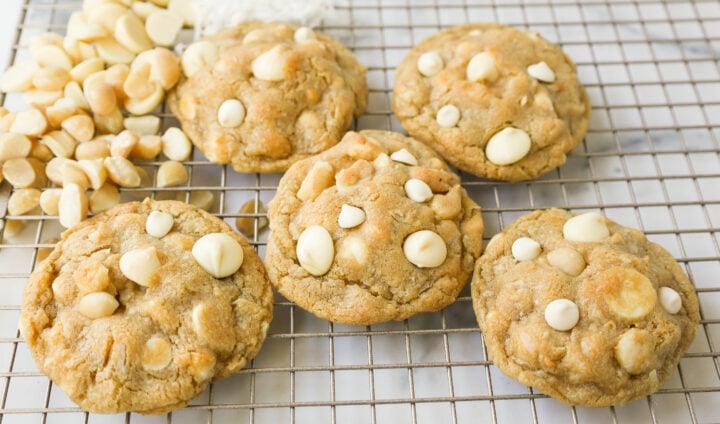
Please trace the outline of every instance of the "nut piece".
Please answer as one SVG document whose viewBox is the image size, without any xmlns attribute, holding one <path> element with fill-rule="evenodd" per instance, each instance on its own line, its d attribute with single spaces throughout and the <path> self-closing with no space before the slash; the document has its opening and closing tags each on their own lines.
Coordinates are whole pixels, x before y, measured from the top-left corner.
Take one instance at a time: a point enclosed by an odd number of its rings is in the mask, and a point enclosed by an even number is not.
<svg viewBox="0 0 720 424">
<path fill-rule="evenodd" d="M 655 343 L 654 336 L 648 331 L 636 328 L 631 328 L 622 335 L 614 349 L 615 357 L 619 364 L 630 374 L 642 374 L 649 370 L 654 364 L 655 355 L 654 354 Z"/>
<path fill-rule="evenodd" d="M 162 137 L 163 144 L 162 149 L 163 153 L 171 160 L 178 161 L 182 161 L 188 159 L 191 153 L 192 145 L 183 131 L 176 127 L 171 127 L 166 130 Z"/>
<path fill-rule="evenodd" d="M 238 126 L 243 122 L 245 115 L 245 109 L 242 103 L 236 99 L 228 99 L 223 102 L 219 108 L 217 114 L 218 123 L 225 128 L 234 128 Z"/>
<path fill-rule="evenodd" d="M 66 70 L 57 66 L 47 67 L 38 69 L 33 76 L 32 82 L 34 87 L 39 90 L 49 91 L 62 90 L 66 84 L 70 79 L 70 73 Z"/>
<path fill-rule="evenodd" d="M 300 200 L 307 201 L 313 200 L 323 191 L 334 184 L 335 177 L 332 165 L 324 161 L 315 162 L 302 182 L 299 189 L 298 188 L 297 196 Z"/>
<path fill-rule="evenodd" d="M 156 182 L 158 187 L 165 187 L 178 186 L 184 184 L 188 179 L 188 171 L 182 163 L 175 161 L 167 161 L 162 163 L 157 172 L 157 178 Z"/>
<path fill-rule="evenodd" d="M 72 61 L 62 47 L 55 45 L 45 45 L 35 49 L 32 53 L 33 59 L 37 65 L 38 65 L 42 68 L 54 67 L 59 67 L 69 72 L 72 68 L 73 64 Z"/>
<path fill-rule="evenodd" d="M 88 209 L 88 200 L 84 190 L 78 184 L 70 183 L 63 186 L 58 205 L 58 212 L 60 224 L 65 228 L 69 228 L 79 223 L 85 219 Z"/>
<path fill-rule="evenodd" d="M 110 284 L 109 270 L 99 261 L 86 261 L 79 264 L 79 265 L 73 273 L 72 277 L 77 287 L 83 295 L 90 293 L 97 292 L 108 291 L 112 294 L 116 293 L 115 287 Z"/>
<path fill-rule="evenodd" d="M 162 46 L 170 46 L 174 44 L 183 26 L 183 18 L 172 12 L 165 10 L 157 10 L 148 15 L 145 23 L 145 27 L 148 37 L 156 44 Z"/>
<path fill-rule="evenodd" d="M 105 182 L 107 177 L 107 172 L 104 165 L 104 161 L 101 157 L 97 159 L 88 159 L 78 160 L 77 164 L 83 171 L 87 177 L 91 187 L 95 190 L 99 189 Z"/>
<path fill-rule="evenodd" d="M 71 183 L 76 184 L 84 191 L 87 190 L 90 185 L 90 183 L 83 169 L 74 161 L 68 160 L 61 168 L 63 186 Z"/>
<path fill-rule="evenodd" d="M 423 53 L 418 59 L 417 66 L 419 71 L 423 76 L 430 77 L 434 76 L 438 73 L 443 69 L 444 65 L 443 61 L 439 54 L 435 51 Z"/>
<path fill-rule="evenodd" d="M 460 185 L 456 185 L 445 195 L 440 194 L 433 196 L 431 203 L 431 208 L 436 216 L 441 220 L 450 219 L 454 219 L 462 212 L 462 188 Z"/>
<path fill-rule="evenodd" d="M 73 67 L 69 74 L 72 80 L 82 85 L 87 78 L 87 77 L 95 73 L 102 71 L 104 68 L 105 63 L 102 59 L 95 57 L 89 58 L 81 62 Z M 66 85 L 64 85 L 59 88 L 62 88 Z"/>
<path fill-rule="evenodd" d="M 332 238 L 326 229 L 319 225 L 315 225 L 307 228 L 301 233 L 298 239 L 296 247 L 296 253 L 300 266 L 314 276 L 321 276 L 328 272 L 333 262 L 335 252 Z"/>
<path fill-rule="evenodd" d="M 111 156 L 119 156 L 127 158 L 135 146 L 139 141 L 139 136 L 134 132 L 129 130 L 125 130 L 112 139 L 110 146 L 110 150 Z"/>
<path fill-rule="evenodd" d="M 526 237 L 520 237 L 514 241 L 511 248 L 512 254 L 515 259 L 519 261 L 529 261 L 534 259 L 540 254 L 542 250 L 540 244 L 534 240 L 530 238 Z"/>
<path fill-rule="evenodd" d="M 579 319 L 579 309 L 575 303 L 568 299 L 555 299 L 546 306 L 544 313 L 545 320 L 550 327 L 559 331 L 567 331 L 573 328 L 577 323 Z"/>
<path fill-rule="evenodd" d="M 78 311 L 83 315 L 91 319 L 96 319 L 104 317 L 111 316 L 119 306 L 119 302 L 115 298 L 115 297 L 106 292 L 93 292 L 82 297 L 78 304 Z"/>
<path fill-rule="evenodd" d="M 255 234 L 255 224 L 256 218 L 252 217 L 238 217 L 235 222 L 236 228 L 247 237 L 254 238 Z M 239 208 L 238 213 L 243 214 L 251 214 L 256 213 L 256 203 L 255 199 L 250 199 Z M 268 220 L 266 216 L 261 216 L 257 218 L 257 230 L 258 232 L 264 229 L 268 224 Z M 257 201 L 257 213 L 261 214 L 267 212 L 262 201 Z"/>
<path fill-rule="evenodd" d="M 550 264 L 565 273 L 572 276 L 578 276 L 585 269 L 586 265 L 585 261 L 581 254 L 572 248 L 561 247 L 552 251 L 547 254 L 547 259 Z"/>
<path fill-rule="evenodd" d="M 93 119 L 89 116 L 82 114 L 72 116 L 62 121 L 61 128 L 76 140 L 80 142 L 86 142 L 91 140 L 95 131 L 95 127 Z"/>
<path fill-rule="evenodd" d="M 63 179 L 63 169 L 67 163 L 71 163 L 75 162 L 71 159 L 61 157 L 53 157 L 47 164 L 45 169 L 45 173 L 50 180 L 56 185 L 62 187 L 64 182 Z"/>
<path fill-rule="evenodd" d="M 116 186 L 111 183 L 106 183 L 98 189 L 94 190 L 89 197 L 89 203 L 90 211 L 95 214 L 108 209 L 116 205 L 120 202 L 120 194 Z"/>
<path fill-rule="evenodd" d="M 137 144 L 133 148 L 130 154 L 131 156 L 139 159 L 150 160 L 156 157 L 162 150 L 163 142 L 161 137 L 156 135 L 142 135 Z"/>
<path fill-rule="evenodd" d="M 394 152 L 389 156 L 393 161 L 401 163 L 412 166 L 418 166 L 418 161 L 407 149 L 403 148 L 399 150 Z"/>
<path fill-rule="evenodd" d="M 682 300 L 678 292 L 673 289 L 669 287 L 661 287 L 659 290 L 659 296 L 660 302 L 663 307 L 668 313 L 673 314 L 677 314 L 680 310 L 682 306 Z"/>
<path fill-rule="evenodd" d="M 17 113 L 15 118 L 8 131 L 13 133 L 36 137 L 41 135 L 46 131 L 48 123 L 46 118 L 42 112 L 36 109 L 29 109 Z"/>
<path fill-rule="evenodd" d="M 300 27 L 295 31 L 294 36 L 294 40 L 298 43 L 303 43 L 317 38 L 315 32 L 311 28 L 305 27 Z"/>
<path fill-rule="evenodd" d="M 117 99 L 112 86 L 106 82 L 102 81 L 93 81 L 93 84 L 86 84 L 84 90 L 85 97 L 93 113 L 96 114 L 106 116 L 110 115 L 117 107 Z"/>
<path fill-rule="evenodd" d="M 339 242 L 337 257 L 338 263 L 342 266 L 348 264 L 353 267 L 364 266 L 367 264 L 369 252 L 367 242 L 360 237 L 350 236 L 342 238 Z"/>
<path fill-rule="evenodd" d="M 420 179 L 412 178 L 405 183 L 404 188 L 406 195 L 412 200 L 419 203 L 422 203 L 429 200 L 433 197 L 432 191 L 428 184 L 421 180 Z"/>
<path fill-rule="evenodd" d="M 104 158 L 104 164 L 109 178 L 115 183 L 121 187 L 139 187 L 141 184 L 141 178 L 134 166 L 128 159 L 118 156 Z"/>
<path fill-rule="evenodd" d="M 353 228 L 363 223 L 366 219 L 366 215 L 363 209 L 347 204 L 343 204 L 340 212 L 338 216 L 338 225 L 342 228 L 347 228 L 345 229 Z"/>
<path fill-rule="evenodd" d="M 165 92 L 159 83 L 150 81 L 147 85 L 151 91 L 146 97 L 130 97 L 123 103 L 128 112 L 134 115 L 144 115 L 153 111 L 164 100 Z"/>
<path fill-rule="evenodd" d="M 649 279 L 641 273 L 633 269 L 625 268 L 614 268 L 605 272 L 598 277 L 598 289 L 602 295 L 600 299 L 605 301 L 610 311 L 618 317 L 631 322 L 644 318 L 653 311 L 657 302 L 657 293 Z"/>
<path fill-rule="evenodd" d="M 114 30 L 115 39 L 124 47 L 130 51 L 137 54 L 147 50 L 152 49 L 153 45 L 146 32 L 144 24 L 138 17 L 130 13 L 128 13 L 117 19 Z"/>
<path fill-rule="evenodd" d="M 441 127 L 448 128 L 454 127 L 459 122 L 461 114 L 459 110 L 456 106 L 452 105 L 445 105 L 437 112 L 436 119 L 437 122 Z"/>
<path fill-rule="evenodd" d="M 95 45 L 97 49 L 98 56 L 110 65 L 121 64 L 127 64 L 131 63 L 135 56 L 135 54 L 120 44 L 112 37 L 105 37 L 95 41 Z"/>
<path fill-rule="evenodd" d="M 439 266 L 445 261 L 447 254 L 447 247 L 442 237 L 433 231 L 427 230 L 421 230 L 409 235 L 405 240 L 403 244 L 403 249 L 405 257 L 412 263 L 420 268 L 430 268 Z"/>
<path fill-rule="evenodd" d="M 11 66 L 4 72 L 0 78 L 0 91 L 7 92 L 23 92 L 31 89 L 33 76 L 38 67 L 34 62 L 21 62 Z"/>
<path fill-rule="evenodd" d="M 173 52 L 166 48 L 161 47 L 156 48 L 139 54 L 130 67 L 132 71 L 140 70 L 146 66 L 150 66 L 149 75 L 149 81 L 159 83 L 164 90 L 170 90 L 177 82 L 180 76 L 180 61 Z"/>
<path fill-rule="evenodd" d="M 154 246 L 131 250 L 124 253 L 120 259 L 119 264 L 120 271 L 130 280 L 144 287 L 149 287 L 154 273 L 161 265 L 157 256 L 157 252 Z"/>
<path fill-rule="evenodd" d="M 493 58 L 491 54 L 487 52 L 482 52 L 473 56 L 469 62 L 466 71 L 466 76 L 469 81 L 481 81 L 494 82 L 498 76 L 498 71 Z"/>
<path fill-rule="evenodd" d="M 62 129 L 58 131 L 53 131 L 44 135 L 41 140 L 42 143 L 47 146 L 56 157 L 68 158 L 72 157 L 77 143 L 75 139 Z"/>
<path fill-rule="evenodd" d="M 9 196 L 7 206 L 7 211 L 9 215 L 22 215 L 26 214 L 34 209 L 39 205 L 41 193 L 37 188 L 26 188 L 24 189 L 17 189 Z"/>
<path fill-rule="evenodd" d="M 122 131 L 123 123 L 123 115 L 117 106 L 110 114 L 106 116 L 95 114 L 93 117 L 95 124 L 96 129 L 98 133 L 103 134 L 116 134 Z"/>
<path fill-rule="evenodd" d="M 45 169 L 45 164 L 34 158 L 18 158 L 5 161 L 2 166 L 2 175 L 6 181 L 16 188 L 42 187 L 46 184 Z"/>
<path fill-rule="evenodd" d="M 17 236 L 22 232 L 25 227 L 25 220 L 6 220 L 0 220 L 0 230 L 2 233 L 2 238 L 6 240 L 11 239 Z"/>
<path fill-rule="evenodd" d="M 207 41 L 200 41 L 192 44 L 187 47 L 184 52 L 181 59 L 181 63 L 184 74 L 188 77 L 190 77 L 201 69 L 212 66 L 218 59 L 218 48 L 214 43 Z"/>
<path fill-rule="evenodd" d="M 145 227 L 147 233 L 156 238 L 161 238 L 168 234 L 174 223 L 174 219 L 172 215 L 168 213 L 160 211 L 152 211 L 148 216 Z"/>
<path fill-rule="evenodd" d="M 75 151 L 75 156 L 78 160 L 101 159 L 110 156 L 110 144 L 106 137 L 99 137 L 87 142 L 83 142 L 77 145 Z"/>
<path fill-rule="evenodd" d="M 252 62 L 252 72 L 255 78 L 267 81 L 279 81 L 284 79 L 286 75 L 284 70 L 286 58 L 285 48 L 281 45 L 277 45 L 259 56 Z"/>
<path fill-rule="evenodd" d="M 191 0 L 168 0 L 167 9 L 172 12 L 182 17 L 184 21 L 184 25 L 189 27 L 193 27 L 195 23 L 195 17 L 198 12 L 194 6 L 196 2 L 194 2 Z"/>
<path fill-rule="evenodd" d="M 531 141 L 529 136 L 525 131 L 512 127 L 506 127 L 492 136 L 486 145 L 485 152 L 487 159 L 495 165 L 508 165 L 517 162 L 526 156 L 530 150 L 531 146 Z"/>
<path fill-rule="evenodd" d="M 563 227 L 563 235 L 566 240 L 581 242 L 599 242 L 609 236 L 609 231 L 605 222 L 605 218 L 597 213 L 591 212 L 574 216 L 566 221 Z"/>
<path fill-rule="evenodd" d="M 527 67 L 527 71 L 530 76 L 542 82 L 551 83 L 555 81 L 555 75 L 552 69 L 548 66 L 546 62 L 542 61 L 535 64 L 533 64 Z"/>
<path fill-rule="evenodd" d="M 243 262 L 244 256 L 243 250 L 239 243 L 232 237 L 225 233 L 212 233 L 204 236 L 197 240 L 193 246 L 192 251 L 192 255 L 200 266 L 210 274 L 219 279 L 227 277 L 239 270 Z"/>
<path fill-rule="evenodd" d="M 158 371 L 168 366 L 172 359 L 172 346 L 168 340 L 161 336 L 153 336 L 145 343 L 145 347 L 142 354 L 141 362 L 144 369 L 152 371 Z"/>
<path fill-rule="evenodd" d="M 79 112 L 74 100 L 64 97 L 58 100 L 52 105 L 46 108 L 45 113 L 49 126 L 54 129 L 60 128 L 63 121 Z"/>
<path fill-rule="evenodd" d="M 59 213 L 59 202 L 62 190 L 63 189 L 57 188 L 52 188 L 46 190 L 42 192 L 39 199 L 39 203 L 42 211 L 46 214 L 52 216 L 57 216 Z"/>
<path fill-rule="evenodd" d="M 213 205 L 215 200 L 215 196 L 211 191 L 205 190 L 199 190 L 190 192 L 189 201 L 190 204 L 206 211 L 210 211 Z M 181 192 L 177 192 L 176 200 L 181 201 L 185 201 L 186 199 L 185 193 Z"/>
<path fill-rule="evenodd" d="M 160 118 L 153 115 L 147 115 L 143 116 L 136 116 L 126 117 L 124 120 L 124 127 L 128 130 L 133 131 L 140 136 L 149 135 L 154 135 L 158 133 L 160 128 Z"/>
<path fill-rule="evenodd" d="M 22 158 L 26 158 L 30 153 L 32 146 L 30 139 L 23 135 L 8 132 L 0 134 L 0 163 L 9 159 Z"/>
</svg>

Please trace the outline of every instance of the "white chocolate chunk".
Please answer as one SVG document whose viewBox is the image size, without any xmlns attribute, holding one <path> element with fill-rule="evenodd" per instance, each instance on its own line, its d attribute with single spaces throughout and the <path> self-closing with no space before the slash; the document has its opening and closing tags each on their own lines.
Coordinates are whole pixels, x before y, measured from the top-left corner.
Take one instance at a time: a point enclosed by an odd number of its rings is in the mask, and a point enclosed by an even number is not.
<svg viewBox="0 0 720 424">
<path fill-rule="evenodd" d="M 546 62 L 542 61 L 535 64 L 533 64 L 527 67 L 527 71 L 530 76 L 542 82 L 551 83 L 555 81 L 555 74 L 552 69 L 548 66 Z"/>
<path fill-rule="evenodd" d="M 412 166 L 418 166 L 418 161 L 407 149 L 403 148 L 394 152 L 390 155 L 390 159 L 394 161 Z"/>
<path fill-rule="evenodd" d="M 143 351 L 141 360 L 143 368 L 147 370 L 158 371 L 168 366 L 172 359 L 172 346 L 166 338 L 159 336 L 153 336 L 145 343 L 145 347 Z"/>
<path fill-rule="evenodd" d="M 485 153 L 488 160 L 494 164 L 499 165 L 508 165 L 517 162 L 526 156 L 530 150 L 531 146 L 531 140 L 528 134 L 523 130 L 512 127 L 506 127 L 492 136 L 486 146 Z"/>
<path fill-rule="evenodd" d="M 560 247 L 552 251 L 547 254 L 547 259 L 550 264 L 568 275 L 575 276 L 579 275 L 586 268 L 586 262 L 580 253 L 573 249 L 564 247 Z"/>
<path fill-rule="evenodd" d="M 300 27 L 295 31 L 294 36 L 294 40 L 298 43 L 303 43 L 317 38 L 315 32 L 311 28 L 305 27 Z"/>
<path fill-rule="evenodd" d="M 609 232 L 603 216 L 597 213 L 591 212 L 574 216 L 566 221 L 563 227 L 563 235 L 565 239 L 573 241 L 584 242 L 599 242 L 609 236 Z"/>
<path fill-rule="evenodd" d="M 536 241 L 530 238 L 526 237 L 520 237 L 513 242 L 511 249 L 512 254 L 515 259 L 519 261 L 529 261 L 534 259 L 540 254 L 542 250 L 540 244 Z"/>
<path fill-rule="evenodd" d="M 161 238 L 168 234 L 172 228 L 174 221 L 173 216 L 168 213 L 160 211 L 152 211 L 148 216 L 145 227 L 147 233 L 156 238 Z"/>
<path fill-rule="evenodd" d="M 491 54 L 487 52 L 482 52 L 473 56 L 469 62 L 466 71 L 466 76 L 468 81 L 483 81 L 492 82 L 496 80 L 498 76 L 498 71 L 493 58 Z"/>
<path fill-rule="evenodd" d="M 78 311 L 83 315 L 91 319 L 96 319 L 112 315 L 119 305 L 118 301 L 110 294 L 106 292 L 93 292 L 82 297 L 78 304 Z"/>
<path fill-rule="evenodd" d="M 579 319 L 579 309 L 575 303 L 568 299 L 555 299 L 546 306 L 544 313 L 545 320 L 549 326 L 558 331 L 566 331 L 572 329 L 577 323 Z"/>
<path fill-rule="evenodd" d="M 188 46 L 183 53 L 181 60 L 182 70 L 188 78 L 203 68 L 210 67 L 218 60 L 218 48 L 214 43 L 207 41 L 199 41 Z"/>
<path fill-rule="evenodd" d="M 122 273 L 130 280 L 142 286 L 148 287 L 151 282 L 151 278 L 155 272 L 161 265 L 157 256 L 157 252 L 154 246 L 141 248 L 128 251 L 121 256 L 119 263 L 119 267 Z"/>
<path fill-rule="evenodd" d="M 412 263 L 420 268 L 430 268 L 439 266 L 445 261 L 447 254 L 447 247 L 442 237 L 433 231 L 427 230 L 421 230 L 409 235 L 405 240 L 403 244 L 403 251 L 406 258 Z"/>
<path fill-rule="evenodd" d="M 653 365 L 655 342 L 653 335 L 646 330 L 635 328 L 631 328 L 621 336 L 614 350 L 615 357 L 619 364 L 630 374 L 640 374 L 645 372 Z"/>
<path fill-rule="evenodd" d="M 174 44 L 183 26 L 183 18 L 172 12 L 165 10 L 157 10 L 149 14 L 145 23 L 145 29 L 150 39 L 156 44 L 162 46 L 170 46 Z"/>
<path fill-rule="evenodd" d="M 366 219 L 366 215 L 363 209 L 347 204 L 343 204 L 340 213 L 338 217 L 338 225 L 342 228 L 353 228 L 363 223 Z"/>
<path fill-rule="evenodd" d="M 237 99 L 228 99 L 221 104 L 218 110 L 217 115 L 218 123 L 225 128 L 234 128 L 239 126 L 243 121 L 246 113 L 243 104 Z"/>
<path fill-rule="evenodd" d="M 452 105 L 445 105 L 437 112 L 436 117 L 436 121 L 441 127 L 448 128 L 454 127 L 459 121 L 461 116 L 460 111 L 456 106 Z"/>
<path fill-rule="evenodd" d="M 277 45 L 257 57 L 252 63 L 252 72 L 255 77 L 261 80 L 270 81 L 279 81 L 285 79 L 285 73 L 284 68 L 286 57 L 285 51 L 282 45 Z"/>
<path fill-rule="evenodd" d="M 673 314 L 677 314 L 680 310 L 682 306 L 682 299 L 677 291 L 669 287 L 661 287 L 659 290 L 659 296 L 660 302 L 663 307 L 668 313 Z"/>
<path fill-rule="evenodd" d="M 428 184 L 421 180 L 413 178 L 414 179 L 410 179 L 405 183 L 404 188 L 406 195 L 412 200 L 416 202 L 421 203 L 430 200 L 433 196 L 432 191 Z"/>
<path fill-rule="evenodd" d="M 443 61 L 439 54 L 435 51 L 423 53 L 418 59 L 417 66 L 420 73 L 426 77 L 430 77 L 435 75 L 443 69 L 444 65 Z"/>
<path fill-rule="evenodd" d="M 197 240 L 193 246 L 192 251 L 192 255 L 200 266 L 210 274 L 219 279 L 227 277 L 233 274 L 240 269 L 244 259 L 244 253 L 242 247 L 236 240 L 226 233 L 212 233 L 204 236 Z"/>
<path fill-rule="evenodd" d="M 332 264 L 335 255 L 333 241 L 328 231 L 324 228 L 318 225 L 314 225 L 307 228 L 302 232 L 298 239 L 296 247 L 296 254 L 301 267 L 310 273 L 315 276 L 321 276 L 328 272 Z"/>
</svg>

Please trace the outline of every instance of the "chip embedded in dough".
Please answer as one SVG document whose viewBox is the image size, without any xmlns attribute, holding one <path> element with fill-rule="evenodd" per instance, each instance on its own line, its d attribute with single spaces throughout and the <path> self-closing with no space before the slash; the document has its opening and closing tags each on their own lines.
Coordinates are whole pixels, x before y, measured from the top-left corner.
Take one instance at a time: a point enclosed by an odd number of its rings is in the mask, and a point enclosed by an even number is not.
<svg viewBox="0 0 720 424">
<path fill-rule="evenodd" d="M 622 404 L 657 391 L 670 376 L 695 336 L 699 320 L 698 299 L 693 285 L 670 254 L 660 246 L 649 241 L 640 231 L 624 227 L 604 217 L 593 214 L 574 215 L 558 208 L 534 212 L 519 218 L 494 237 L 477 263 L 471 289 L 474 309 L 491 359 L 506 374 L 567 404 L 598 407 Z M 580 219 L 589 225 L 606 227 L 609 235 L 599 240 L 580 241 L 563 237 L 563 226 L 572 218 L 585 216 L 593 219 Z M 541 253 L 530 260 L 519 260 L 513 256 L 513 243 L 521 238 L 529 238 L 541 245 Z M 667 309 L 663 304 L 662 293 L 670 290 L 678 294 L 680 306 Z"/>
</svg>

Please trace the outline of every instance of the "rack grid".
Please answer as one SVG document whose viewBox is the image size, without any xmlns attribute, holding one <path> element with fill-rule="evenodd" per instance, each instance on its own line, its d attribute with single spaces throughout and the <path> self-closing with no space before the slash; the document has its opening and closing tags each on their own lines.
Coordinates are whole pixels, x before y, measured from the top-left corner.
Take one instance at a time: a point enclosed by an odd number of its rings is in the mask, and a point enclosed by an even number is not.
<svg viewBox="0 0 720 424">
<path fill-rule="evenodd" d="M 159 417 L 128 414 L 105 416 L 84 413 L 37 370 L 17 327 L 22 289 L 41 249 L 50 248 L 61 229 L 55 217 L 36 215 L 22 217 L 28 222 L 18 237 L 9 240 L 0 234 L 0 422 L 122 423 L 446 423 L 507 422 L 596 423 L 701 423 L 720 422 L 720 118 L 720 3 L 715 0 L 675 1 L 613 0 L 497 0 L 486 2 L 463 0 L 348 0 L 337 5 L 335 15 L 320 28 L 345 43 L 368 68 L 369 110 L 353 127 L 402 130 L 389 108 L 395 67 L 411 46 L 438 30 L 460 23 L 494 21 L 538 32 L 561 46 L 574 60 L 593 103 L 591 127 L 583 143 L 572 152 L 564 166 L 533 181 L 512 184 L 493 182 L 462 173 L 463 185 L 483 208 L 487 239 L 521 215 L 535 209 L 556 206 L 576 211 L 597 210 L 622 224 L 643 230 L 650 238 L 670 251 L 694 282 L 701 305 L 701 320 L 697 337 L 672 376 L 658 393 L 616 408 L 567 407 L 504 376 L 488 358 L 466 288 L 456 302 L 441 312 L 421 315 L 402 321 L 364 327 L 343 326 L 318 319 L 277 295 L 274 319 L 263 349 L 247 369 L 214 384 L 186 408 Z M 239 205 L 252 197 L 267 202 L 273 197 L 280 174 L 242 175 L 209 162 L 197 151 L 186 164 L 192 177 L 186 187 L 123 189 L 123 200 L 184 194 L 187 200 L 194 190 L 211 190 L 216 198 L 212 212 L 232 224 L 238 215 L 261 219 L 263 213 L 237 214 Z M 33 35 L 49 31 L 63 33 L 70 13 L 81 7 L 81 0 L 25 0 L 12 51 L 14 62 L 29 60 L 28 44 Z M 19 219 L 5 215 L 11 187 L 5 182 L 0 185 L 0 222 Z M 263 256 L 268 232 L 262 232 L 250 241 Z M 166 127 L 178 124 L 165 107 L 157 112 Z M 3 103 L 11 109 L 23 108 L 18 95 L 7 95 Z M 160 162 L 141 162 L 153 179 Z"/>
</svg>

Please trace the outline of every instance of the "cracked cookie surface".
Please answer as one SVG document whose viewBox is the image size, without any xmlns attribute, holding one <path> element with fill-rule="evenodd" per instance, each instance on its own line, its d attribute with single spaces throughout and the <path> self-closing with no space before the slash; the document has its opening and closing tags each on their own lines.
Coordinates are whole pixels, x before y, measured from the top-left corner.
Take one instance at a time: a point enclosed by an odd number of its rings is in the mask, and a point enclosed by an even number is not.
<svg viewBox="0 0 720 424">
<path fill-rule="evenodd" d="M 660 246 L 649 241 L 641 231 L 623 227 L 596 213 L 574 215 L 558 208 L 532 212 L 516 220 L 491 240 L 477 263 L 471 289 L 474 307 L 490 357 L 504 373 L 567 404 L 599 407 L 621 404 L 655 392 L 670 377 L 683 354 L 694 338 L 699 320 L 698 300 L 693 285 L 670 254 Z"/>
<path fill-rule="evenodd" d="M 276 196 L 269 205 L 270 234 L 265 261 L 272 282 L 283 295 L 317 316 L 339 323 L 364 325 L 391 320 L 400 320 L 421 312 L 436 311 L 453 302 L 466 282 L 481 251 L 483 225 L 479 207 L 468 197 L 458 178 L 433 151 L 421 143 L 397 133 L 382 131 L 348 132 L 340 143 L 322 154 L 299 162 L 292 166 L 281 179 Z"/>
<path fill-rule="evenodd" d="M 101 413 L 128 411 L 157 414 L 184 406 L 211 382 L 229 375 L 244 367 L 260 348 L 272 316 L 272 290 L 262 263 L 253 248 L 221 220 L 192 206 L 179 202 L 146 200 L 142 202 L 127 203 L 95 216 L 64 232 L 61 241 L 31 275 L 25 289 L 20 320 L 22 333 L 39 368 L 84 410 Z M 205 234 L 212 234 L 242 249 L 232 255 L 234 262 L 220 270 L 233 273 L 223 278 L 214 278 L 195 258 L 202 258 L 195 247 Z"/>
</svg>

